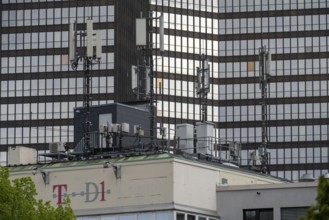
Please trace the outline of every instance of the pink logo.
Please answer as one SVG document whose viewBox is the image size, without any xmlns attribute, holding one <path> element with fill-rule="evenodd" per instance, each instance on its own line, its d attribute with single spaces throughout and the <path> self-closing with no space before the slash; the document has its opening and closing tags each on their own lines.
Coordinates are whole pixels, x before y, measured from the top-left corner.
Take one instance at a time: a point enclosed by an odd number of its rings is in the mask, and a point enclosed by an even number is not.
<svg viewBox="0 0 329 220">
<path fill-rule="evenodd" d="M 98 184 L 94 182 L 85 182 L 85 190 L 78 192 L 73 191 L 73 192 L 68 191 L 68 186 L 67 184 L 63 184 L 53 185 L 53 198 L 57 198 L 57 204 L 62 204 L 63 202 L 63 197 L 70 197 L 70 198 L 79 196 L 84 198 L 85 202 L 89 203 L 97 200 L 100 195 L 100 197 L 99 201 L 106 201 L 105 196 L 106 194 L 110 194 L 110 189 L 105 189 L 105 182 L 103 181 Z"/>
</svg>

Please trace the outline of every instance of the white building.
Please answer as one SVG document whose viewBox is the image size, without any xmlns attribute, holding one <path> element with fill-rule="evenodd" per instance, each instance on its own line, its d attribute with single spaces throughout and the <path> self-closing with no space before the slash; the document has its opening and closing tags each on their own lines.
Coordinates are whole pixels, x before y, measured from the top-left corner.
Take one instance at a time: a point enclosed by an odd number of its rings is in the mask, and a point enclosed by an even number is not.
<svg viewBox="0 0 329 220">
<path fill-rule="evenodd" d="M 46 201 L 50 200 L 53 205 L 62 203 L 64 198 L 69 196 L 71 200 L 71 205 L 79 219 L 116 220 L 206 220 L 233 219 L 228 217 L 223 219 L 226 214 L 222 208 L 226 207 L 219 198 L 222 192 L 219 187 L 223 185 L 233 186 L 248 185 L 255 186 L 274 184 L 287 183 L 285 180 L 266 175 L 262 175 L 248 170 L 223 165 L 206 161 L 184 158 L 183 156 L 167 154 L 146 155 L 114 158 L 110 159 L 86 160 L 33 165 L 15 166 L 10 168 L 11 178 L 16 178 L 29 175 L 34 181 L 40 198 Z"/>
<path fill-rule="evenodd" d="M 251 185 L 219 186 L 217 189 L 217 208 L 219 216 L 224 220 L 228 220 L 232 219 L 237 220 L 297 220 L 298 217 L 305 216 L 308 207 L 314 204 L 317 193 L 316 189 L 317 185 L 317 182 L 301 182 L 297 183 Z"/>
</svg>

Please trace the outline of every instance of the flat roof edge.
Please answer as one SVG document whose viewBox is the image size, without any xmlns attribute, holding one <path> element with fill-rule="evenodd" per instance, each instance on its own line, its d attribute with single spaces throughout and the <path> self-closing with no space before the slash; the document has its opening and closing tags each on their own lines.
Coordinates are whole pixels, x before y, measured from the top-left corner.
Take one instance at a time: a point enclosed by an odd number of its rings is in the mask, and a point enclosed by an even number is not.
<svg viewBox="0 0 329 220">
<path fill-rule="evenodd" d="M 262 190 L 262 189 L 266 190 L 271 189 L 281 189 L 300 188 L 312 188 L 317 187 L 318 182 L 299 182 L 297 183 L 286 183 L 266 184 L 246 185 L 230 185 L 224 186 L 226 185 L 221 186 L 217 186 L 216 191 L 218 192 L 233 191 L 237 191 L 256 190 Z"/>
</svg>

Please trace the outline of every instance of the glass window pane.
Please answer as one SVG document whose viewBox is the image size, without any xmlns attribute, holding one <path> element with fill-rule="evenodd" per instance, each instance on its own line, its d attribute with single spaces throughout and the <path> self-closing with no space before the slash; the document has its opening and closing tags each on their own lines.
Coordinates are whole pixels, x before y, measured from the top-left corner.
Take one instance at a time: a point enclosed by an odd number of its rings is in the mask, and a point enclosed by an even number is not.
<svg viewBox="0 0 329 220">
<path fill-rule="evenodd" d="M 160 213 L 156 213 L 156 220 L 172 220 L 173 218 L 173 213 L 171 212 L 158 212 Z"/>
<path fill-rule="evenodd" d="M 176 220 L 185 220 L 185 214 L 181 213 L 176 213 Z"/>
<path fill-rule="evenodd" d="M 116 217 L 111 216 L 113 217 L 109 216 L 102 216 L 101 215 L 100 220 L 116 220 Z"/>
<path fill-rule="evenodd" d="M 138 220 L 153 220 L 153 213 L 145 213 L 141 214 L 138 214 L 137 219 Z"/>
<path fill-rule="evenodd" d="M 135 220 L 135 215 L 121 215 L 123 216 L 119 216 L 119 220 Z"/>
</svg>

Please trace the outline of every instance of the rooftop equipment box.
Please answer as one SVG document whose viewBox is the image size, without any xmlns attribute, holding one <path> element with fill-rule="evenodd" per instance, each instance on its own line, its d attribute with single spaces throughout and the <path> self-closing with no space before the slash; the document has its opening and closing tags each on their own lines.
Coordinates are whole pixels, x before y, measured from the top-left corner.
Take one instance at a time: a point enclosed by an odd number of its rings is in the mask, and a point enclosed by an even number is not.
<svg viewBox="0 0 329 220">
<path fill-rule="evenodd" d="M 194 137 L 194 126 L 191 124 L 177 124 L 176 127 L 176 135 L 178 143 L 178 148 L 185 153 L 188 153 L 193 154 L 194 152 L 193 135 Z"/>
<path fill-rule="evenodd" d="M 213 123 L 207 122 L 199 122 L 197 123 L 196 124 L 196 128 L 197 148 L 197 153 L 211 155 L 213 152 L 215 141 L 214 133 L 215 129 L 215 125 Z"/>
<path fill-rule="evenodd" d="M 135 124 L 136 125 L 140 126 L 143 131 L 145 132 L 144 136 L 141 140 L 141 144 L 146 144 L 150 143 L 150 124 L 149 120 L 150 114 L 143 106 L 139 107 L 130 106 L 118 103 L 109 104 L 96 106 L 90 106 L 90 115 L 91 129 L 90 127 L 91 136 L 90 138 L 91 146 L 95 148 L 106 148 L 106 142 L 104 138 L 104 134 L 100 134 L 105 131 L 104 127 L 111 127 L 107 128 L 112 132 L 117 132 L 117 133 L 121 131 L 125 135 L 122 139 L 122 146 L 126 147 L 130 146 L 131 147 L 138 142 L 135 134 L 133 132 Z M 80 107 L 82 108 L 75 108 L 74 115 L 74 146 L 77 146 L 83 138 L 85 120 L 86 114 L 86 108 Z M 119 142 L 119 138 L 113 137 L 113 147 L 117 147 Z"/>
<path fill-rule="evenodd" d="M 9 147 L 8 150 L 8 165 L 19 165 L 36 164 L 37 160 L 37 154 L 36 149 L 22 146 L 18 146 L 14 147 Z"/>
</svg>

